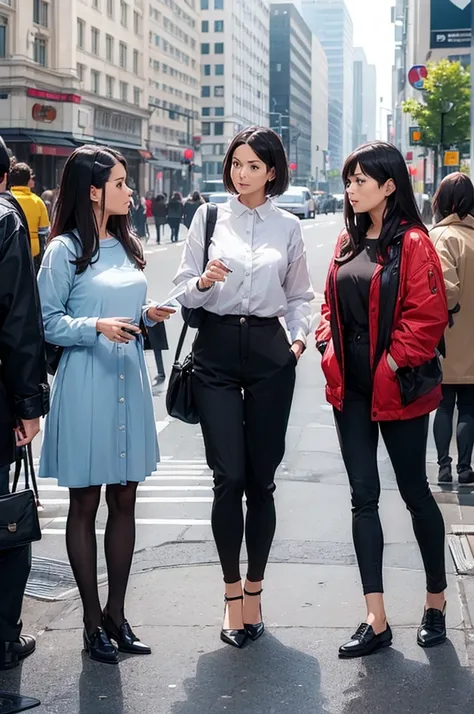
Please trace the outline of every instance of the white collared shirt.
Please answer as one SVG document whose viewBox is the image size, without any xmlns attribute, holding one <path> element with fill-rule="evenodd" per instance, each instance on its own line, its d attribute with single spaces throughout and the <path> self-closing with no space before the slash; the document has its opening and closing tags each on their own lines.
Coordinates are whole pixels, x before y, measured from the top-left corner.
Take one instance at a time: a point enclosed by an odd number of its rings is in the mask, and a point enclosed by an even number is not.
<svg viewBox="0 0 474 714">
<path fill-rule="evenodd" d="M 198 291 L 197 282 L 203 271 L 206 213 L 206 205 L 199 207 L 191 224 L 183 252 L 181 263 L 174 281 L 175 285 L 187 284 L 187 289 L 179 301 L 188 308 L 204 307 L 208 311 L 221 315 L 236 315 L 264 317 L 284 317 L 292 340 L 301 340 L 304 344 L 310 330 L 311 312 L 310 302 L 314 297 L 299 219 L 288 212 L 278 209 L 270 199 L 254 210 L 249 209 L 235 197 L 226 204 L 219 205 L 217 221 L 209 252 L 209 260 L 222 259 L 232 271 L 223 283 L 215 283 L 207 292 Z"/>
</svg>

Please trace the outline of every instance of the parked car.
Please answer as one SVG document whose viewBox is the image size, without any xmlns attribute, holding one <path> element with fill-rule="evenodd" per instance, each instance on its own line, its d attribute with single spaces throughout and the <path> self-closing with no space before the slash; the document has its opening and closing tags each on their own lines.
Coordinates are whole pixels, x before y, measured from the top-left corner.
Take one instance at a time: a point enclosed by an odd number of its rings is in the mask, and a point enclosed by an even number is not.
<svg viewBox="0 0 474 714">
<path fill-rule="evenodd" d="M 322 203 L 322 208 L 321 212 L 325 213 L 326 215 L 329 213 L 336 213 L 337 207 L 337 199 L 331 194 L 327 194 L 324 199 Z"/>
<path fill-rule="evenodd" d="M 221 203 L 225 203 L 229 201 L 231 197 L 232 196 L 228 193 L 224 192 L 220 192 L 216 193 L 213 193 L 209 194 L 208 202 L 217 204 Z"/>
<path fill-rule="evenodd" d="M 344 204 L 344 194 L 334 194 L 334 198 L 336 199 L 336 210 L 343 210 Z"/>
<path fill-rule="evenodd" d="M 285 193 L 275 199 L 275 204 L 280 208 L 290 212 L 302 219 L 315 218 L 316 210 L 315 202 L 309 190 L 305 187 L 291 186 Z"/>
<path fill-rule="evenodd" d="M 201 190 L 201 195 L 207 203 L 211 194 L 221 193 L 225 191 L 224 185 L 222 180 L 211 180 L 203 182 Z"/>
</svg>

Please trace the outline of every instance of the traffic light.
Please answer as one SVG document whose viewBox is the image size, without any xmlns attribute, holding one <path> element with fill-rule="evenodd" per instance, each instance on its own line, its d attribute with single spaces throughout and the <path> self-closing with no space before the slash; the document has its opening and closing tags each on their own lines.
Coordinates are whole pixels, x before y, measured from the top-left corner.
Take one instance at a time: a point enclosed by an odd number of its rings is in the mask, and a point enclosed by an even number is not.
<svg viewBox="0 0 474 714">
<path fill-rule="evenodd" d="M 188 148 L 186 149 L 185 149 L 183 154 L 184 160 L 183 158 L 183 163 L 189 165 L 193 163 L 194 155 L 194 151 L 192 148 Z"/>
<path fill-rule="evenodd" d="M 410 133 L 410 145 L 412 146 L 420 144 L 422 141 L 422 133 L 420 128 L 418 127 L 410 127 L 409 131 Z"/>
</svg>

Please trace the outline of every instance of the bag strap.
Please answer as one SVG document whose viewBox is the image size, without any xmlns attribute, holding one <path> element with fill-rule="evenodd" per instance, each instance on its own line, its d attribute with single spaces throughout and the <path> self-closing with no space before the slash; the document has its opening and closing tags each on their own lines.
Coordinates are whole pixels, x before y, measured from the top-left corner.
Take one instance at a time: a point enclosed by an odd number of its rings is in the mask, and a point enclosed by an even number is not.
<svg viewBox="0 0 474 714">
<path fill-rule="evenodd" d="M 216 204 L 208 203 L 206 207 L 206 225 L 203 258 L 203 273 L 206 268 L 209 260 L 209 249 L 215 229 L 218 213 L 218 208 Z M 176 350 L 174 362 L 178 363 L 184 343 L 192 313 L 191 309 L 184 323 L 178 342 Z"/>
<path fill-rule="evenodd" d="M 30 490 L 30 475 L 31 477 L 31 487 L 34 493 L 37 505 L 40 505 L 39 496 L 35 470 L 31 443 L 24 447 L 20 448 L 15 464 L 15 470 L 12 488 L 12 494 L 17 491 L 22 465 L 24 466 L 25 482 L 25 490 Z"/>
</svg>

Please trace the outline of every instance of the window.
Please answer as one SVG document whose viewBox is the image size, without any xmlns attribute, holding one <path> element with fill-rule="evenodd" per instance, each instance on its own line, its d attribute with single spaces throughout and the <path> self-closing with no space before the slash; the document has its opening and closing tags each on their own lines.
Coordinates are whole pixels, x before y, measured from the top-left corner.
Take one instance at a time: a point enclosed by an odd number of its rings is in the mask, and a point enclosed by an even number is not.
<svg viewBox="0 0 474 714">
<path fill-rule="evenodd" d="M 215 116 L 218 117 L 223 117 L 224 115 L 224 107 L 215 107 Z"/>
<path fill-rule="evenodd" d="M 100 33 L 98 29 L 93 27 L 91 29 L 91 53 L 98 56 L 99 55 L 100 41 Z"/>
<path fill-rule="evenodd" d="M 99 1 L 100 0 L 92 0 L 92 5 L 93 9 L 100 10 Z"/>
<path fill-rule="evenodd" d="M 208 43 L 201 43 L 201 54 L 205 55 L 210 53 L 210 44 Z"/>
<path fill-rule="evenodd" d="M 224 122 L 215 122 L 214 127 L 214 134 L 217 136 L 222 136 L 224 133 Z"/>
<path fill-rule="evenodd" d="M 8 19 L 0 16 L 0 58 L 5 58 L 7 55 L 7 35 Z"/>
<path fill-rule="evenodd" d="M 135 49 L 133 51 L 133 72 L 138 75 L 139 73 L 139 51 Z"/>
<path fill-rule="evenodd" d="M 114 98 L 114 86 L 115 82 L 114 78 L 108 75 L 106 77 L 106 96 L 110 98 Z"/>
<path fill-rule="evenodd" d="M 128 58 L 127 56 L 128 52 L 126 43 L 120 42 L 119 47 L 119 63 L 121 68 L 126 69 L 127 69 L 127 62 Z"/>
<path fill-rule="evenodd" d="M 202 116 L 204 117 L 208 117 L 211 115 L 211 111 L 210 107 L 203 107 L 202 110 Z"/>
<path fill-rule="evenodd" d="M 201 30 L 204 34 L 205 33 L 209 32 L 209 21 L 205 20 L 207 21 L 202 21 L 201 26 Z"/>
<path fill-rule="evenodd" d="M 216 10 L 220 10 L 224 9 L 224 0 L 214 0 L 214 7 Z"/>
<path fill-rule="evenodd" d="M 210 86 L 201 85 L 201 97 L 210 97 L 211 95 L 210 88 L 211 90 Z"/>
<path fill-rule="evenodd" d="M 201 0 L 201 10 L 208 10 L 209 8 L 209 0 Z"/>
<path fill-rule="evenodd" d="M 215 47 L 214 47 L 216 55 L 217 54 L 223 54 L 224 52 L 224 43 L 215 43 Z"/>
<path fill-rule="evenodd" d="M 210 76 L 211 74 L 211 65 L 207 64 L 208 65 L 203 65 L 203 72 L 204 76 Z"/>
<path fill-rule="evenodd" d="M 215 67 L 215 74 L 216 76 L 220 76 L 224 75 L 224 65 L 222 64 L 216 64 Z"/>
<path fill-rule="evenodd" d="M 77 75 L 80 82 L 84 82 L 85 76 L 86 67 L 83 64 L 77 63 L 76 68 Z"/>
<path fill-rule="evenodd" d="M 209 136 L 211 132 L 210 133 L 211 124 L 208 122 L 203 122 L 202 125 L 202 134 L 205 136 Z"/>
<path fill-rule="evenodd" d="M 34 41 L 34 61 L 42 66 L 47 66 L 47 40 L 40 37 L 36 37 Z"/>
<path fill-rule="evenodd" d="M 100 90 L 100 74 L 99 72 L 95 70 L 91 70 L 91 89 L 92 93 L 99 94 Z"/>
<path fill-rule="evenodd" d="M 141 18 L 140 14 L 136 11 L 134 11 L 134 31 L 136 35 L 141 35 Z"/>
<path fill-rule="evenodd" d="M 126 28 L 128 25 L 128 7 L 127 3 L 122 0 L 121 1 L 121 22 L 122 26 Z"/>
<path fill-rule="evenodd" d="M 77 19 L 77 45 L 80 49 L 84 49 L 85 27 L 85 23 L 82 19 Z"/>
<path fill-rule="evenodd" d="M 222 20 L 218 20 L 214 22 L 214 31 L 217 32 L 224 32 L 224 21 Z"/>
<path fill-rule="evenodd" d="M 114 0 L 107 0 L 107 15 L 109 18 L 113 18 L 114 16 Z"/>
<path fill-rule="evenodd" d="M 134 87 L 133 96 L 134 94 L 134 103 L 136 106 L 140 106 L 141 95 L 141 91 L 140 88 Z"/>
<path fill-rule="evenodd" d="M 33 7 L 33 23 L 46 27 L 48 27 L 48 12 L 49 8 L 48 3 L 44 0 L 34 0 Z"/>
<path fill-rule="evenodd" d="M 217 97 L 224 97 L 224 86 L 215 86 L 214 89 L 214 96 Z"/>
<path fill-rule="evenodd" d="M 110 35 L 106 35 L 106 60 L 109 62 L 113 63 L 114 59 L 114 38 Z"/>
<path fill-rule="evenodd" d="M 129 87 L 128 83 L 121 81 L 120 84 L 120 97 L 122 101 L 127 102 L 128 102 L 128 87 Z"/>
</svg>

